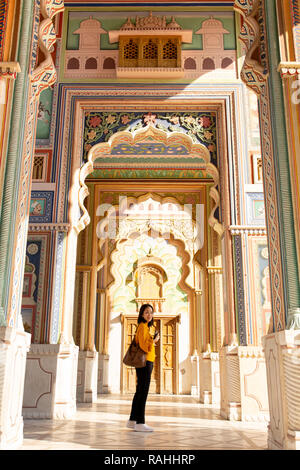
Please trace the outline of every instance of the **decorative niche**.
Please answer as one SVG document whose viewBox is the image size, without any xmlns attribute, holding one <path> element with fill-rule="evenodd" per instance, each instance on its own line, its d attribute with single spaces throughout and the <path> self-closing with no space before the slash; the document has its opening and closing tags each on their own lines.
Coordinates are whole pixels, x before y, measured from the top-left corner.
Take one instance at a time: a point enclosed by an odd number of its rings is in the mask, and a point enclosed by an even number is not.
<svg viewBox="0 0 300 470">
<path fill-rule="evenodd" d="M 150 76 L 165 77 L 184 77 L 184 68 L 181 62 L 181 46 L 183 42 L 191 43 L 193 34 L 192 30 L 183 30 L 181 26 L 176 22 L 174 16 L 168 24 L 165 16 L 161 17 L 153 16 L 151 12 L 148 17 L 136 17 L 135 22 L 128 18 L 127 22 L 121 27 L 119 31 L 109 31 L 109 39 L 111 43 L 119 42 L 119 61 L 117 69 L 117 78 L 136 78 L 137 74 L 141 78 L 146 78 Z"/>
</svg>

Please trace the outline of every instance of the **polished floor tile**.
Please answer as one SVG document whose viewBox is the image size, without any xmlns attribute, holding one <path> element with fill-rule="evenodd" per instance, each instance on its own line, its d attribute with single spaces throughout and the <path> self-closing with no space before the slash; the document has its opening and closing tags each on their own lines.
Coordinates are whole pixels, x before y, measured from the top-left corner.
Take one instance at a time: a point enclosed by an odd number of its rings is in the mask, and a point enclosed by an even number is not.
<svg viewBox="0 0 300 470">
<path fill-rule="evenodd" d="M 71 420 L 24 420 L 24 438 L 22 450 L 87 450 L 91 449 L 140 450 L 156 450 L 163 449 L 186 450 L 267 450 L 267 423 L 253 423 L 231 422 L 221 419 L 219 409 L 211 405 L 199 404 L 193 396 L 164 396 L 150 395 L 147 402 L 146 413 L 146 422 L 155 429 L 153 433 L 139 433 L 125 427 L 130 412 L 132 396 L 126 395 L 99 395 L 96 403 L 90 404 L 77 404 L 77 412 Z"/>
</svg>

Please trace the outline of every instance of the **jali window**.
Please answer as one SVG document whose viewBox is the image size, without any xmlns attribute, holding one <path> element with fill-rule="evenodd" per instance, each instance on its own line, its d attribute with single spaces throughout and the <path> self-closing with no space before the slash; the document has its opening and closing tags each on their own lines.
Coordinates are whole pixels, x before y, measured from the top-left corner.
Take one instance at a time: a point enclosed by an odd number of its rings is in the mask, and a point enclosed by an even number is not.
<svg viewBox="0 0 300 470">
<path fill-rule="evenodd" d="M 176 36 L 169 37 L 167 36 L 135 36 L 137 37 L 120 36 L 119 41 L 119 63 L 120 67 L 152 67 L 165 67 L 174 68 L 181 67 L 181 38 Z"/>
</svg>

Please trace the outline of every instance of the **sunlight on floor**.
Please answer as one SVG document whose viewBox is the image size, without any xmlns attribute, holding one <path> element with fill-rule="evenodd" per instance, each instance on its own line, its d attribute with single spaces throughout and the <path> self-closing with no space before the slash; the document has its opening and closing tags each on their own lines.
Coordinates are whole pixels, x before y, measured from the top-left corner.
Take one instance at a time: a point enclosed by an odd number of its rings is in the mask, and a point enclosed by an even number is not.
<svg viewBox="0 0 300 470">
<path fill-rule="evenodd" d="M 195 398 L 190 396 L 149 396 L 146 411 L 146 422 L 155 429 L 153 433 L 138 433 L 126 427 L 131 405 L 131 395 L 99 395 L 96 404 L 85 403 L 77 404 L 77 412 L 71 420 L 24 420 L 24 438 L 22 450 L 69 450 L 116 449 L 120 450 L 129 449 L 146 449 L 157 450 L 161 449 L 192 450 L 218 449 L 229 450 L 267 450 L 267 423 L 253 423 L 231 422 L 220 418 L 219 409 L 211 405 L 205 405 L 197 403 Z"/>
</svg>

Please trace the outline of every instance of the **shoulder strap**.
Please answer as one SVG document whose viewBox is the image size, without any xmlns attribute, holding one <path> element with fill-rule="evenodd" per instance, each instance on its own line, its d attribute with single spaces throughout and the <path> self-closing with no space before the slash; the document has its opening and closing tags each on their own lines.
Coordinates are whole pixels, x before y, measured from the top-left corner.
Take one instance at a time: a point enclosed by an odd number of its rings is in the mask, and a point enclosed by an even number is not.
<svg viewBox="0 0 300 470">
<path fill-rule="evenodd" d="M 134 339 L 136 343 L 137 344 L 138 344 L 137 337 L 137 333 L 142 323 L 139 323 L 137 327 L 136 332 L 134 338 Z"/>
</svg>

